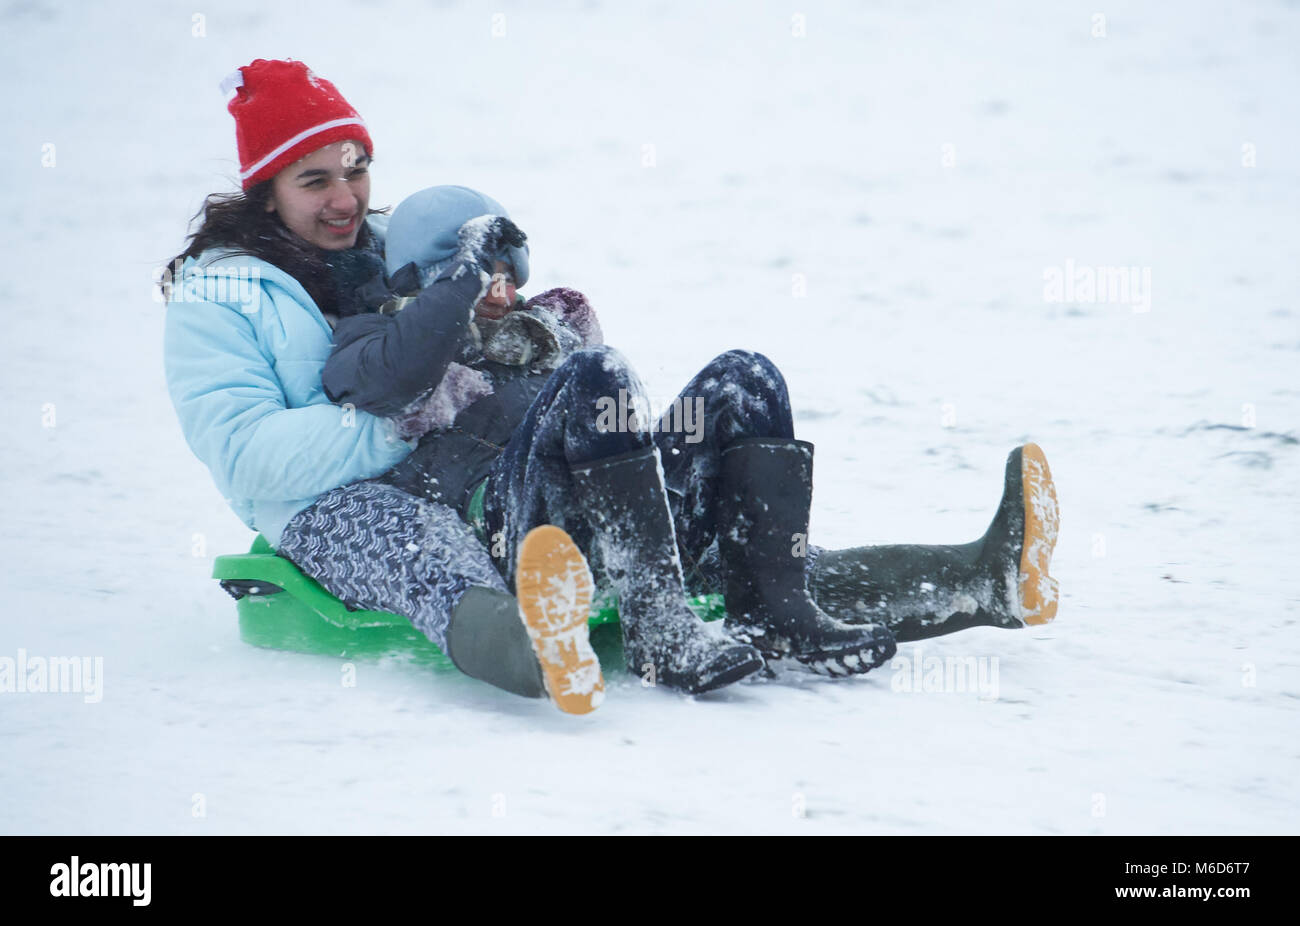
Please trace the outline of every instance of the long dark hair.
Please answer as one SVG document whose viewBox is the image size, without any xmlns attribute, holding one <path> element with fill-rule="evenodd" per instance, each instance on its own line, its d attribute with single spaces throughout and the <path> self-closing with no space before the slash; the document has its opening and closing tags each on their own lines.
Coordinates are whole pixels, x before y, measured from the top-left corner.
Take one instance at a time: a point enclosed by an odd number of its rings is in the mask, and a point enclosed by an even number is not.
<svg viewBox="0 0 1300 926">
<path fill-rule="evenodd" d="M 264 260 L 291 275 L 301 283 L 323 313 L 336 313 L 337 294 L 331 285 L 325 252 L 289 230 L 276 212 L 268 212 L 266 206 L 271 196 L 273 179 L 267 179 L 244 191 L 210 194 L 189 224 L 199 223 L 198 228 L 188 236 L 186 249 L 167 263 L 162 284 L 165 299 L 170 300 L 174 273 L 187 257 L 197 257 L 209 248 L 222 247 Z M 369 228 L 363 220 L 354 248 L 367 248 L 373 245 Z M 366 215 L 386 214 L 391 210 L 386 207 L 381 209 L 368 209 Z"/>
</svg>

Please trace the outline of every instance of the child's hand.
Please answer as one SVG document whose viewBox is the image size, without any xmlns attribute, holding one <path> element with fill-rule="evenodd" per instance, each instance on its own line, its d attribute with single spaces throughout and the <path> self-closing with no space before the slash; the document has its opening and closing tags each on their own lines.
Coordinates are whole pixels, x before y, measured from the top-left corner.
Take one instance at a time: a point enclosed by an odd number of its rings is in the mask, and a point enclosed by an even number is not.
<svg viewBox="0 0 1300 926">
<path fill-rule="evenodd" d="M 460 245 L 458 258 L 487 273 L 507 248 L 520 248 L 528 238 L 510 219 L 500 216 L 484 215 L 467 221 L 460 228 L 458 234 Z"/>
<path fill-rule="evenodd" d="M 502 261 L 498 260 L 493 263 L 493 273 L 486 292 L 475 307 L 475 314 L 479 317 L 494 320 L 502 318 L 514 308 L 517 296 L 514 277 L 509 265 Z"/>
</svg>

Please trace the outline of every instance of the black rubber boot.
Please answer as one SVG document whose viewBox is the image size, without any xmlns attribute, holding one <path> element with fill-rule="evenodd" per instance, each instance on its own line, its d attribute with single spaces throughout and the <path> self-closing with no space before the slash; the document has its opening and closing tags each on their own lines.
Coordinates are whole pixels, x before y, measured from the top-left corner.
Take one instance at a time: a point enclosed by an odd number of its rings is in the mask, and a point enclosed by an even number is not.
<svg viewBox="0 0 1300 926">
<path fill-rule="evenodd" d="M 919 640 L 976 626 L 1013 628 L 1049 622 L 1056 615 L 1057 583 L 1047 573 L 1060 522 L 1055 493 L 1045 456 L 1036 444 L 1028 444 L 1011 451 L 1006 464 L 1003 496 L 989 528 L 979 540 L 962 545 L 882 545 L 823 552 L 813 563 L 808 582 L 815 601 L 828 612 L 847 623 L 885 623 L 900 642 Z"/>
<path fill-rule="evenodd" d="M 523 697 L 538 698 L 547 696 L 542 670 L 526 628 L 521 620 L 517 601 L 512 595 L 498 590 L 477 586 L 469 589 L 454 608 L 446 634 L 447 655 L 460 671 L 467 675 Z"/>
<path fill-rule="evenodd" d="M 884 626 L 850 626 L 835 619 L 817 606 L 806 585 L 806 552 L 811 500 L 813 445 L 805 441 L 765 438 L 747 438 L 731 442 L 721 451 L 721 475 L 718 505 L 718 541 L 725 579 L 726 624 L 733 637 L 751 642 L 768 659 L 790 658 L 811 669 L 829 675 L 860 674 L 878 666 L 897 652 L 893 636 Z"/>
<path fill-rule="evenodd" d="M 578 497 L 594 534 L 599 567 L 610 578 L 617 593 L 626 664 L 630 671 L 660 685 L 696 694 L 724 687 L 764 668 L 763 659 L 753 647 L 713 635 L 687 604 L 679 555 L 657 448 L 651 447 L 631 453 L 599 460 L 571 468 Z"/>
</svg>

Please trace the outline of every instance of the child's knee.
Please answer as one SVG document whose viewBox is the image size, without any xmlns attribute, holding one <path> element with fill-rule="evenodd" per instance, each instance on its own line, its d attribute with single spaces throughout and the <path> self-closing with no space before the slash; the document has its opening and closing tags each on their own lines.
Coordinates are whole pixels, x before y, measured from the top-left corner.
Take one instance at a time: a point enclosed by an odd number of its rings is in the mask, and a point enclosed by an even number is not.
<svg viewBox="0 0 1300 926">
<path fill-rule="evenodd" d="M 626 358 L 616 349 L 602 344 L 574 351 L 555 372 L 565 377 L 572 386 L 585 393 L 616 396 L 620 387 L 630 392 L 639 391 L 640 387 L 635 374 Z"/>
<path fill-rule="evenodd" d="M 762 353 L 741 349 L 733 349 L 717 356 L 705 367 L 711 376 L 738 384 L 751 393 L 760 394 L 767 392 L 786 393 L 786 385 L 783 375 L 772 360 Z"/>
</svg>

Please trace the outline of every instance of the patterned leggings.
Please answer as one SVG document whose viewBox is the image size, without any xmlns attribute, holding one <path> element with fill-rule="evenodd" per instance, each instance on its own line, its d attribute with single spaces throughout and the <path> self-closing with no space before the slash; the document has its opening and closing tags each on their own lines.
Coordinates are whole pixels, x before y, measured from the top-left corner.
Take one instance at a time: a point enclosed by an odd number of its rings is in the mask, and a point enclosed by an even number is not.
<svg viewBox="0 0 1300 926">
<path fill-rule="evenodd" d="M 289 559 L 332 594 L 350 606 L 404 615 L 429 639 L 445 651 L 445 635 L 451 611 L 467 589 L 477 585 L 505 591 L 505 584 L 489 556 L 469 526 L 449 507 L 422 499 L 389 485 L 367 481 L 346 485 L 329 491 L 291 519 L 283 532 L 278 553 Z"/>
</svg>

